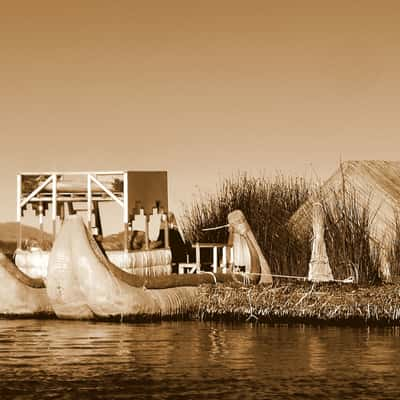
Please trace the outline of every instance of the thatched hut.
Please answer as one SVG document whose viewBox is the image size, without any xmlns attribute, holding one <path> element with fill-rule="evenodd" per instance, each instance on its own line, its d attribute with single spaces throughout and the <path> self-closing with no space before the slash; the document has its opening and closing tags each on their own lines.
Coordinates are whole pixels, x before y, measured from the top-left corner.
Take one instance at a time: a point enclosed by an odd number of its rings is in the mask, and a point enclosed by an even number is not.
<svg viewBox="0 0 400 400">
<path fill-rule="evenodd" d="M 375 161 L 348 161 L 341 163 L 336 172 L 298 209 L 289 222 L 291 229 L 298 237 L 310 236 L 312 231 L 312 209 L 314 201 L 320 201 L 331 207 L 338 207 L 338 203 L 350 205 L 360 210 L 360 215 L 367 210 L 369 222 L 369 233 L 371 241 L 380 248 L 384 264 L 398 225 L 400 210 L 400 162 Z"/>
</svg>

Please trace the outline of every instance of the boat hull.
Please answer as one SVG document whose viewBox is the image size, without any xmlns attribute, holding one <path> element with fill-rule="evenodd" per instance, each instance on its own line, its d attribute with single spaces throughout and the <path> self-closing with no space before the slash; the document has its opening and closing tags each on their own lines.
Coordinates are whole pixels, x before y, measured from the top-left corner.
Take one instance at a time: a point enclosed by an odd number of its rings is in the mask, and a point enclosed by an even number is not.
<svg viewBox="0 0 400 400">
<path fill-rule="evenodd" d="M 244 276 L 240 274 L 219 274 L 207 273 L 183 275 L 176 274 L 155 276 L 143 276 L 127 272 L 113 264 L 101 250 L 79 216 L 72 216 L 65 220 L 53 246 L 49 259 L 47 282 L 47 293 L 55 312 L 59 318 L 76 319 L 92 319 L 96 318 L 105 319 L 159 319 L 175 317 L 190 314 L 196 305 L 199 292 L 199 286 L 206 283 L 211 284 L 219 282 L 258 283 L 263 272 L 263 266 L 258 259 L 252 262 L 252 267 L 248 274 Z M 250 253 L 255 260 L 257 254 L 256 249 L 252 245 Z M 246 235 L 249 230 L 245 229 Z"/>
<path fill-rule="evenodd" d="M 0 253 L 0 317 L 27 317 L 50 316 L 55 315 L 50 303 L 43 280 L 39 279 L 34 279 L 25 274 L 14 265 L 4 254 Z"/>
<path fill-rule="evenodd" d="M 186 312 L 191 309 L 196 299 L 198 289 L 197 285 L 181 287 L 168 287 L 160 289 L 148 289 L 145 284 L 148 278 L 132 275 L 113 265 L 114 270 L 110 270 L 111 264 L 88 233 L 81 219 L 74 216 L 65 221 L 57 237 L 50 255 L 49 260 L 47 283 L 47 292 L 52 305 L 57 316 L 64 319 L 122 318 L 157 318 L 172 317 Z M 122 275 L 131 277 L 135 283 L 124 281 L 115 271 Z"/>
<path fill-rule="evenodd" d="M 81 283 L 75 273 L 75 264 L 78 263 L 80 258 L 79 253 L 74 253 L 73 246 L 75 233 L 71 218 L 68 223 L 64 223 L 54 243 L 49 256 L 47 276 L 47 284 L 46 286 L 48 297 L 57 316 L 63 319 L 93 319 L 94 315 L 87 303 L 86 297 L 81 288 Z"/>
</svg>

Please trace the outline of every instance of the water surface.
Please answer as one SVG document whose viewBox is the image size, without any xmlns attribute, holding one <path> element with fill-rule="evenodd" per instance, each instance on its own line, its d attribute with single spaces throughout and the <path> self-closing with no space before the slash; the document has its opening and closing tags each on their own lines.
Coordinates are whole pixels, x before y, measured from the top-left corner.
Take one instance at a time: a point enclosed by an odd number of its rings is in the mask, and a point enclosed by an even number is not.
<svg viewBox="0 0 400 400">
<path fill-rule="evenodd" d="M 82 398 L 127 399 L 131 398 L 184 399 L 208 398 L 245 399 L 283 398 L 314 399 L 328 398 L 353 399 L 400 399 L 400 369 L 399 365 L 400 343 L 400 328 L 360 328 L 235 324 L 219 324 L 195 322 L 165 322 L 158 324 L 130 324 L 79 322 L 50 320 L 0 320 L 0 398 L 36 399 L 55 398 L 75 399 Z"/>
</svg>

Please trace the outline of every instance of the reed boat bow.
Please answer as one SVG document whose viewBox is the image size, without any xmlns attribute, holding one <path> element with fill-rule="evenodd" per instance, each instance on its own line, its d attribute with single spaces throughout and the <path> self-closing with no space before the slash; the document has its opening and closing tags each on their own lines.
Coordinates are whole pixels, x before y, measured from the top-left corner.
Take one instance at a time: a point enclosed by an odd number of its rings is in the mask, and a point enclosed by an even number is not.
<svg viewBox="0 0 400 400">
<path fill-rule="evenodd" d="M 19 269 L 6 255 L 0 252 L 0 279 L 1 283 L 0 290 L 0 316 L 19 316 L 30 317 L 42 315 L 53 315 L 54 313 L 50 303 L 48 299 L 43 279 L 30 277 Z"/>
</svg>

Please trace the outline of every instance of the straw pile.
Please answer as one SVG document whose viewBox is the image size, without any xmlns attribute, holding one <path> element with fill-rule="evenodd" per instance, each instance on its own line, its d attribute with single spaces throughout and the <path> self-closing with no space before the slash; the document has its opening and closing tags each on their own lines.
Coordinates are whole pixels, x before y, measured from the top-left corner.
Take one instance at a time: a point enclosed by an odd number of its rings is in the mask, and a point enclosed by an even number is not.
<svg viewBox="0 0 400 400">
<path fill-rule="evenodd" d="M 282 322 L 287 323 L 294 322 L 348 324 L 400 324 L 400 284 L 383 285 L 371 287 L 358 287 L 354 285 L 333 283 L 315 284 L 305 282 L 293 284 L 282 284 L 276 283 L 273 287 L 264 285 L 245 287 L 237 287 L 231 285 L 201 286 L 198 298 L 198 312 L 197 317 L 202 320 L 229 320 L 267 322 Z"/>
</svg>

